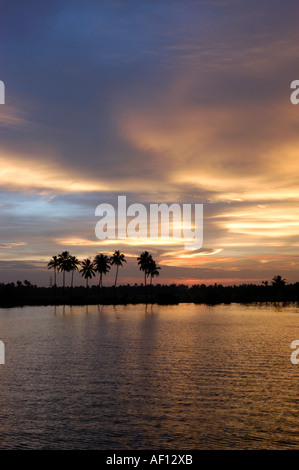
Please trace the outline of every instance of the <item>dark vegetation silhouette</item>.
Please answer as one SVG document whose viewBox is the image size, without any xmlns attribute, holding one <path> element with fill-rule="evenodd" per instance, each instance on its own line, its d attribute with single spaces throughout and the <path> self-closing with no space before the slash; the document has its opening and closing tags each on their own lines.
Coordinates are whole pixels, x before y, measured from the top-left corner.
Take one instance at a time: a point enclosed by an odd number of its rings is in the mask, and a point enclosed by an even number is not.
<svg viewBox="0 0 299 470">
<path fill-rule="evenodd" d="M 144 253 L 143 251 L 137 259 L 139 267 L 140 270 L 144 272 L 144 283 L 146 289 L 146 282 L 148 274 L 149 264 L 150 266 L 150 259 L 153 257 L 148 253 L 150 252 L 145 251 Z"/>
<path fill-rule="evenodd" d="M 79 272 L 83 274 L 82 275 L 86 280 L 86 287 L 88 290 L 88 280 L 95 276 L 96 271 L 95 270 L 95 266 L 89 257 L 81 262 L 81 268 Z"/>
<path fill-rule="evenodd" d="M 48 265 L 48 269 L 54 269 L 54 286 L 52 287 L 56 287 L 56 273 L 59 266 L 59 261 L 57 256 L 53 256 L 51 260 L 49 261 Z"/>
<path fill-rule="evenodd" d="M 63 289 L 65 286 L 65 273 L 71 271 L 71 256 L 68 251 L 65 251 L 58 255 L 58 272 L 62 272 L 63 274 Z"/>
<path fill-rule="evenodd" d="M 156 263 L 151 257 L 147 271 L 148 275 L 149 277 L 150 275 L 150 284 L 151 288 L 152 286 L 153 277 L 158 277 L 159 275 L 159 270 L 162 268 L 158 266 L 157 265 Z"/>
<path fill-rule="evenodd" d="M 158 276 L 159 276 L 159 271 L 161 268 L 157 266 L 157 265 L 152 256 L 152 255 L 146 251 L 141 253 L 139 257 L 137 259 L 139 267 L 140 270 L 144 272 L 144 279 L 145 293 L 147 296 L 147 278 L 150 277 L 150 285 L 152 288 L 152 283 L 153 277 Z"/>
<path fill-rule="evenodd" d="M 157 264 L 150 253 L 146 251 L 141 253 L 137 260 L 138 267 L 144 274 L 144 283 L 131 285 L 117 285 L 119 269 L 126 263 L 125 256 L 117 249 L 111 257 L 101 253 L 97 254 L 94 259 L 88 258 L 81 262 L 67 251 L 51 258 L 47 265 L 48 269 L 54 269 L 54 285 L 50 287 L 38 287 L 27 280 L 14 283 L 0 283 L 0 307 L 8 307 L 30 305 L 73 305 L 100 304 L 124 304 L 151 303 L 166 304 L 193 303 L 213 305 L 223 303 L 246 303 L 285 302 L 295 302 L 299 304 L 299 282 L 288 284 L 282 276 L 276 274 L 271 281 L 263 281 L 260 285 L 254 284 L 246 284 L 227 286 L 219 284 L 210 285 L 202 284 L 197 284 L 190 286 L 183 284 L 153 284 L 153 278 L 159 276 L 161 268 Z M 103 278 L 114 265 L 116 271 L 114 284 L 110 286 L 103 286 Z M 73 286 L 74 275 L 76 271 L 86 280 L 85 286 Z M 89 285 L 89 281 L 93 279 L 99 273 L 99 281 L 94 285 Z M 71 273 L 71 280 L 70 285 L 66 285 L 66 273 Z M 60 273 L 62 273 L 62 286 L 58 286 L 57 281 Z M 150 286 L 150 296 L 145 290 L 149 280 Z"/>
<path fill-rule="evenodd" d="M 81 264 L 77 257 L 75 256 L 71 256 L 71 254 L 69 260 L 70 270 L 72 274 L 71 279 L 71 287 L 73 287 L 74 272 L 79 269 L 79 267 Z"/>
<path fill-rule="evenodd" d="M 94 259 L 94 263 L 96 271 L 100 274 L 99 283 L 99 287 L 102 288 L 103 286 L 103 274 L 105 275 L 109 272 L 111 267 L 109 257 L 106 255 L 101 253 L 97 255 L 96 255 Z"/>
<path fill-rule="evenodd" d="M 114 287 L 116 287 L 117 280 L 119 267 L 123 267 L 123 263 L 126 262 L 124 254 L 120 253 L 120 251 L 118 250 L 116 250 L 110 259 L 110 264 L 116 266 L 116 273 Z"/>
</svg>

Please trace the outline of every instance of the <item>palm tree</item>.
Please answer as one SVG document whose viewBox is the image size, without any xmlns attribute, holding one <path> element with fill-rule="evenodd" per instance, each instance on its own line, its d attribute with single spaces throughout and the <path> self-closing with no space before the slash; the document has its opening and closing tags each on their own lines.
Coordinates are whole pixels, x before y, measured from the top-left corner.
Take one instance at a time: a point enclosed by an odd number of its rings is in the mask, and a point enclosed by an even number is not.
<svg viewBox="0 0 299 470">
<path fill-rule="evenodd" d="M 71 282 L 71 287 L 73 287 L 73 281 L 74 273 L 77 269 L 78 271 L 78 266 L 80 266 L 80 262 L 76 256 L 70 256 L 69 259 L 69 269 L 72 273 Z"/>
<path fill-rule="evenodd" d="M 56 269 L 58 269 L 59 265 L 59 261 L 57 256 L 53 256 L 49 262 L 47 266 L 48 266 L 48 269 L 54 269 L 54 287 L 56 287 Z"/>
<path fill-rule="evenodd" d="M 88 279 L 93 279 L 91 278 L 95 276 L 95 267 L 93 263 L 90 258 L 86 258 L 88 259 L 85 259 L 80 263 L 82 267 L 83 268 L 79 271 L 86 280 L 86 288 L 88 288 Z"/>
<path fill-rule="evenodd" d="M 156 262 L 151 258 L 147 271 L 149 276 L 150 276 L 150 289 L 151 301 L 152 299 L 152 283 L 153 277 L 157 276 L 158 278 L 159 274 L 159 271 L 161 268 L 157 266 Z"/>
<path fill-rule="evenodd" d="M 149 263 L 147 271 L 149 276 L 150 276 L 150 284 L 152 287 L 152 280 L 154 276 L 158 277 L 159 275 L 159 271 L 161 268 L 157 266 L 156 262 L 151 258 L 150 262 Z"/>
<path fill-rule="evenodd" d="M 99 287 L 103 287 L 102 278 L 103 274 L 107 274 L 109 271 L 111 266 L 110 263 L 110 259 L 105 255 L 101 253 L 99 253 L 99 254 L 95 256 L 94 260 L 93 264 L 94 263 L 96 271 L 100 273 L 99 286 Z"/>
<path fill-rule="evenodd" d="M 140 265 L 139 269 L 142 271 L 144 271 L 144 283 L 146 289 L 146 278 L 148 275 L 148 269 L 150 265 L 150 263 L 152 259 L 152 255 L 150 255 L 146 250 L 144 253 L 143 251 L 137 259 L 139 267 Z"/>
<path fill-rule="evenodd" d="M 69 272 L 71 269 L 70 270 L 71 265 L 70 260 L 70 253 L 67 251 L 65 251 L 58 255 L 58 270 L 59 272 L 63 272 L 63 289 L 65 286 L 65 272 Z"/>
<path fill-rule="evenodd" d="M 278 289 L 276 290 L 284 288 L 286 285 L 286 279 L 283 278 L 279 275 L 275 275 L 277 276 L 274 276 L 271 283 L 272 283 L 273 288 Z"/>
<path fill-rule="evenodd" d="M 116 287 L 119 266 L 123 267 L 123 262 L 126 262 L 124 254 L 121 254 L 119 250 L 116 250 L 110 259 L 110 264 L 112 265 L 116 265 L 116 273 L 114 287 Z"/>
</svg>

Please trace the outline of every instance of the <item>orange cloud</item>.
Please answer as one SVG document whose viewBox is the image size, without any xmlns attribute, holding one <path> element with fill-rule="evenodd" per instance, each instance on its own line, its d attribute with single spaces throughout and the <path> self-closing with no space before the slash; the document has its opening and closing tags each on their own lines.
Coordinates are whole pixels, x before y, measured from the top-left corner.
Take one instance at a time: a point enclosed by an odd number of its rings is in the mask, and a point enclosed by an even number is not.
<svg viewBox="0 0 299 470">
<path fill-rule="evenodd" d="M 14 190 L 33 192 L 76 192 L 100 191 L 107 190 L 108 186 L 98 181 L 91 181 L 87 178 L 80 178 L 77 174 L 72 174 L 72 169 L 64 170 L 59 163 L 52 158 L 44 155 L 42 160 L 25 155 L 17 156 L 2 151 L 0 154 L 0 163 L 1 167 L 0 178 L 0 185 L 4 188 Z"/>
<path fill-rule="evenodd" d="M 10 242 L 4 243 L 6 242 L 1 242 L 0 245 L 0 249 L 10 249 L 14 247 L 23 246 L 28 244 L 25 242 Z"/>
</svg>

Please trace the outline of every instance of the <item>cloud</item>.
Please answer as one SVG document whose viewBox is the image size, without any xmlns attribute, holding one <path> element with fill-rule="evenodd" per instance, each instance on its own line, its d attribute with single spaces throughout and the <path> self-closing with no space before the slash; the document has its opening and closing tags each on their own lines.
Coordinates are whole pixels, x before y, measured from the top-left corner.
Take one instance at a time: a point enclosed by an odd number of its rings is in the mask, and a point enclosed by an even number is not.
<svg viewBox="0 0 299 470">
<path fill-rule="evenodd" d="M 44 5 L 34 1 L 16 11 L 9 3 L 4 7 L 3 44 L 3 80 L 6 86 L 7 104 L 0 109 L 1 142 L 0 161 L 2 244 L 5 260 L 42 260 L 68 245 L 81 256 L 87 256 L 97 249 L 113 250 L 120 246 L 132 257 L 148 246 L 163 264 L 166 279 L 227 279 L 234 279 L 230 273 L 238 273 L 239 279 L 260 279 L 278 267 L 295 276 L 292 258 L 298 248 L 298 173 L 299 169 L 298 110 L 289 100 L 291 80 L 298 79 L 296 65 L 298 32 L 294 2 L 279 3 L 254 1 L 120 2 L 54 2 Z M 133 202 L 204 203 L 204 248 L 198 253 L 186 253 L 177 239 L 169 243 L 141 240 L 137 243 L 99 242 L 94 238 L 95 206 L 101 202 L 113 203 L 118 194 L 127 194 Z M 21 233 L 22 245 L 17 245 L 16 233 Z"/>
<path fill-rule="evenodd" d="M 23 246 L 28 244 L 25 242 L 1 242 L 0 245 L 0 249 L 10 249 L 14 247 Z"/>
<path fill-rule="evenodd" d="M 62 167 L 58 162 L 43 153 L 42 158 L 24 155 L 16 156 L 10 154 L 5 151 L 0 153 L 0 164 L 2 169 L 0 176 L 0 184 L 3 189 L 26 192 L 49 192 L 62 193 L 73 192 L 73 193 L 93 191 L 101 191 L 107 189 L 107 185 L 96 180 L 92 181 L 86 178 L 80 178 L 71 168 L 67 169 Z"/>
</svg>

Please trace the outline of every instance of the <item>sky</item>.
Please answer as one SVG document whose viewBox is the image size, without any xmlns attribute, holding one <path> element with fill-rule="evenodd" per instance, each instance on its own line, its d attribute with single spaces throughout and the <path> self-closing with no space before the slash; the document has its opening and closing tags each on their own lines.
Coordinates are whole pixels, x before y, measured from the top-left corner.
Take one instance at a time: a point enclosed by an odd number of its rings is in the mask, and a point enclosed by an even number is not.
<svg viewBox="0 0 299 470">
<path fill-rule="evenodd" d="M 54 273 L 46 268 L 51 257 L 67 250 L 81 260 L 102 253 L 110 255 L 119 248 L 128 262 L 119 274 L 119 282 L 124 284 L 144 281 L 135 259 L 143 250 L 149 251 L 162 269 L 156 283 L 223 284 L 259 283 L 280 274 L 289 282 L 299 281 L 299 107 L 291 103 L 291 82 L 299 78 L 299 1 L 213 0 L 132 0 L 16 1 L 2 0 L 0 20 L 0 79 L 5 83 L 5 104 L 0 104 L 0 282 L 14 282 L 26 279 L 35 284 L 48 286 Z M 203 204 L 203 243 L 199 250 L 186 250 L 181 239 L 140 239 L 135 243 L 128 239 L 100 241 L 96 236 L 96 206 L 105 203 L 116 207 L 119 195 L 126 195 L 128 204 Z M 113 282 L 113 269 L 104 281 L 108 285 Z M 74 283 L 85 284 L 77 272 Z"/>
</svg>

